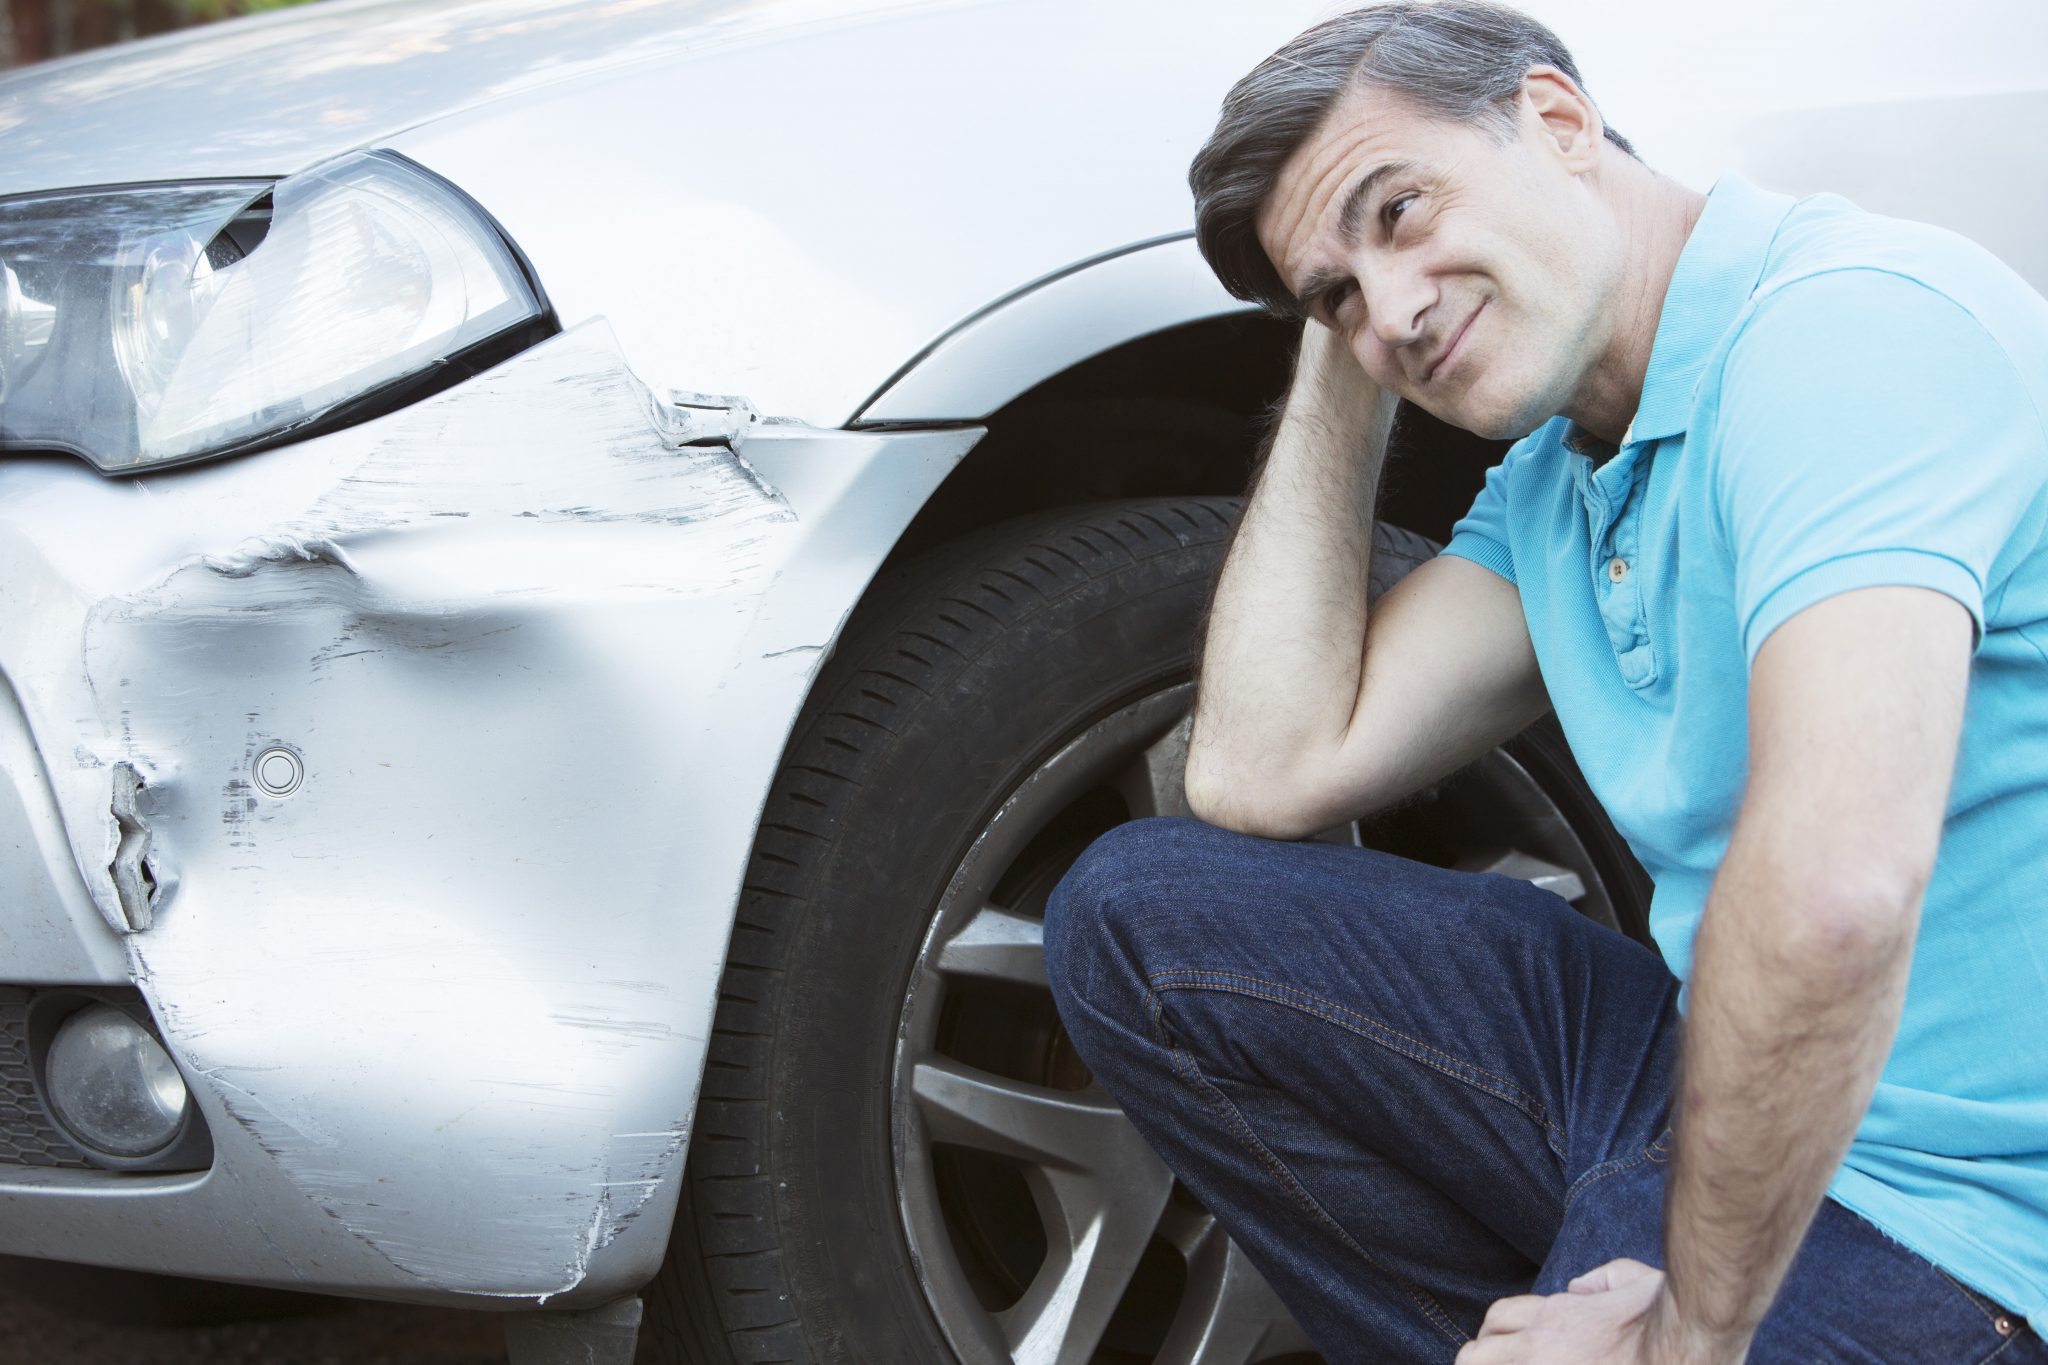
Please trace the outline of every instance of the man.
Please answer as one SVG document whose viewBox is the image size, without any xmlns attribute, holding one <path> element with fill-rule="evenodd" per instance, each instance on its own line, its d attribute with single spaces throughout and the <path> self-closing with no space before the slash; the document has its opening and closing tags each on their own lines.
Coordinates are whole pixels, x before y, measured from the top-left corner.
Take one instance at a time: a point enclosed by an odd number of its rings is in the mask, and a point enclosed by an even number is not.
<svg viewBox="0 0 2048 1365">
<path fill-rule="evenodd" d="M 1193 171 L 1202 249 L 1232 291 L 1307 318 L 1293 386 L 1217 590 L 1200 677 L 1186 792 L 1203 821 L 1141 821 L 1100 840 L 1060 886 L 1048 915 L 1048 968 L 1079 1052 L 1184 1181 L 1231 1227 L 1332 1361 L 2048 1362 L 2048 1206 L 2048 443 L 2048 304 L 1988 255 L 1951 234 L 1725 180 L 1703 197 L 1655 174 L 1602 121 L 1558 40 L 1521 14 L 1470 0 L 1361 9 L 1300 37 L 1238 84 Z M 1296 840 L 1402 798 L 1489 749 L 1553 706 L 1589 781 L 1655 881 L 1652 954 L 1522 883 Z M 1444 550 L 1367 609 L 1371 508 L 1396 399 L 1514 446 Z"/>
</svg>

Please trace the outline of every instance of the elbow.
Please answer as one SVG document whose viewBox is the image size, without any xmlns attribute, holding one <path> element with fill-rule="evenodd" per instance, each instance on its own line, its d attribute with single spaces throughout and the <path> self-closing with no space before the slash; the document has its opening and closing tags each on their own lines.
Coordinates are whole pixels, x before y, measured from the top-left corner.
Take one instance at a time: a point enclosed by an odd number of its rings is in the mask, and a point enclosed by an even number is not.
<svg viewBox="0 0 2048 1365">
<path fill-rule="evenodd" d="M 1855 967 L 1884 965 L 1909 952 L 1917 933 L 1921 888 L 1902 883 L 1895 887 L 1819 899 L 1802 936 L 1802 946 L 1818 960 Z"/>
<path fill-rule="evenodd" d="M 1882 872 L 1866 867 L 1808 881 L 1805 893 L 1791 898 L 1780 932 L 1774 935 L 1779 957 L 1788 967 L 1847 990 L 1897 971 L 1910 957 L 1918 929 L 1919 913 L 1927 879 L 1924 874 Z"/>
<path fill-rule="evenodd" d="M 1197 819 L 1220 828 L 1257 837 L 1286 841 L 1305 839 L 1337 821 L 1320 813 L 1314 798 L 1314 785 L 1285 772 L 1264 772 L 1251 779 L 1221 775 L 1201 750 L 1190 750 L 1184 787 L 1189 812 Z"/>
</svg>

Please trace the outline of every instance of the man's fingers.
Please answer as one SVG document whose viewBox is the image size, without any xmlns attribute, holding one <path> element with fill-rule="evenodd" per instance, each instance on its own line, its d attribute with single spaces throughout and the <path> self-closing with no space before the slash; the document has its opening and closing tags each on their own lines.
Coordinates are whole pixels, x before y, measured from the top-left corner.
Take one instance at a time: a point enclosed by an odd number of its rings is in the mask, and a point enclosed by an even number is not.
<svg viewBox="0 0 2048 1365">
<path fill-rule="evenodd" d="M 1567 1285 L 1567 1292 L 1575 1294 L 1590 1294 L 1604 1292 L 1609 1288 L 1607 1267 L 1603 1266 L 1582 1274 L 1569 1281 Z"/>
<path fill-rule="evenodd" d="M 1495 1301 L 1488 1309 L 1479 1334 L 1481 1338 L 1524 1330 L 1534 1319 L 1543 1301 L 1539 1296 L 1516 1296 Z"/>
<path fill-rule="evenodd" d="M 1512 1360 L 1512 1348 L 1507 1337 L 1502 1336 L 1482 1337 L 1466 1344 L 1455 1357 L 1454 1365 L 1503 1365 Z"/>
<path fill-rule="evenodd" d="M 1571 1280 L 1567 1286 L 1568 1292 L 1580 1294 L 1607 1292 L 1648 1276 L 1662 1275 L 1656 1268 L 1629 1258 L 1622 1258 L 1606 1263 Z"/>
</svg>

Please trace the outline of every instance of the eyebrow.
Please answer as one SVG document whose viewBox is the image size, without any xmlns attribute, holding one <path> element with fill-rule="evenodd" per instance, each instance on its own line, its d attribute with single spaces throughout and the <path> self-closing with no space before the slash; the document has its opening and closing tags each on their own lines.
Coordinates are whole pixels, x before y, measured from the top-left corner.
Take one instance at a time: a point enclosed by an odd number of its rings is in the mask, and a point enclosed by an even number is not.
<svg viewBox="0 0 2048 1365">
<path fill-rule="evenodd" d="M 1347 247 L 1355 246 L 1359 236 L 1367 203 L 1375 187 L 1387 177 L 1413 170 L 1416 163 L 1406 160 L 1382 162 L 1358 180 L 1345 195 L 1338 217 L 1338 237 Z M 1321 296 L 1342 276 L 1342 272 L 1318 268 L 1303 280 L 1295 301 L 1305 316 L 1313 316 L 1315 306 Z"/>
</svg>

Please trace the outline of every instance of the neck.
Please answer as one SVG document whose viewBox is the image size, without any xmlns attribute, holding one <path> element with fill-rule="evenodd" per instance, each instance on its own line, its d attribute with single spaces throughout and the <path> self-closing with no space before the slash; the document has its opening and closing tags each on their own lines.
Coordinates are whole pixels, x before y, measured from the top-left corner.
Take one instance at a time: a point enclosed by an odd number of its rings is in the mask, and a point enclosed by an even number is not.
<svg viewBox="0 0 2048 1365">
<path fill-rule="evenodd" d="M 1664 302 L 1679 257 L 1706 204 L 1705 197 L 1661 176 L 1631 159 L 1616 153 L 1615 242 L 1623 267 L 1617 282 L 1610 335 L 1584 385 L 1565 415 L 1604 440 L 1619 444 L 1638 409 Z"/>
</svg>

